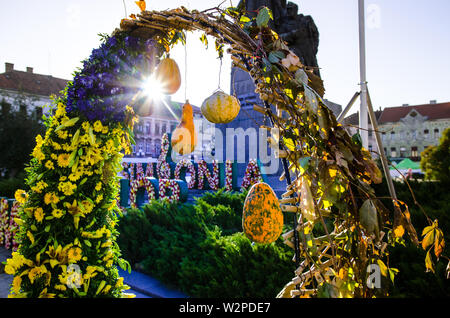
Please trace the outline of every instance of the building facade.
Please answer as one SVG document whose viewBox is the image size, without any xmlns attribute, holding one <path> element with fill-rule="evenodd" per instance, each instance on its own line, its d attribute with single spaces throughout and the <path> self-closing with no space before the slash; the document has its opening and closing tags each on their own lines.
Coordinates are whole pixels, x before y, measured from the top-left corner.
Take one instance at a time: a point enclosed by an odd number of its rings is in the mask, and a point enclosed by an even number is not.
<svg viewBox="0 0 450 318">
<path fill-rule="evenodd" d="M 132 154 L 127 158 L 158 158 L 161 150 L 161 139 L 164 134 L 173 132 L 178 124 L 181 117 L 183 103 L 172 101 L 169 95 L 166 98 L 158 102 L 154 107 L 154 111 L 152 115 L 148 117 L 140 117 L 134 129 L 136 145 L 132 145 Z M 193 153 L 188 156 L 196 159 L 201 159 L 210 160 L 214 149 L 214 124 L 208 122 L 202 115 L 199 106 L 192 105 L 194 114 L 194 123 L 197 133 L 197 145 Z M 178 155 L 175 159 L 179 159 Z"/>
<path fill-rule="evenodd" d="M 429 146 L 434 146 L 438 144 L 443 131 L 450 126 L 450 103 L 437 103 L 431 100 L 429 104 L 411 106 L 406 104 L 398 107 L 387 107 L 382 110 L 375 111 L 375 115 L 377 119 L 378 129 L 381 135 L 381 139 L 386 156 L 392 161 L 398 162 L 406 158 L 416 161 L 420 161 L 420 154 Z M 355 113 L 345 118 L 343 123 L 350 135 L 357 133 L 359 124 L 359 113 Z M 372 153 L 372 157 L 378 157 L 378 148 L 372 126 L 369 119 L 369 149 Z"/>
<path fill-rule="evenodd" d="M 382 134 L 382 140 L 387 156 L 392 160 L 398 160 L 404 158 L 409 158 L 415 161 L 419 161 L 421 153 L 429 146 L 434 146 L 438 144 L 444 130 L 450 127 L 450 102 L 446 103 L 437 103 L 431 100 L 430 104 L 411 106 L 407 105 L 396 107 L 385 108 L 382 113 L 379 119 L 379 129 Z"/>
<path fill-rule="evenodd" d="M 10 109 L 21 110 L 30 114 L 34 114 L 38 119 L 42 117 L 42 114 L 49 112 L 49 109 L 43 106 L 51 104 L 50 96 L 59 94 L 67 84 L 68 80 L 57 78 L 50 75 L 35 74 L 32 67 L 27 67 L 25 71 L 14 70 L 14 64 L 6 62 L 5 65 L 5 72 L 0 74 L 0 103 L 2 107 L 2 112 L 6 112 Z"/>
</svg>

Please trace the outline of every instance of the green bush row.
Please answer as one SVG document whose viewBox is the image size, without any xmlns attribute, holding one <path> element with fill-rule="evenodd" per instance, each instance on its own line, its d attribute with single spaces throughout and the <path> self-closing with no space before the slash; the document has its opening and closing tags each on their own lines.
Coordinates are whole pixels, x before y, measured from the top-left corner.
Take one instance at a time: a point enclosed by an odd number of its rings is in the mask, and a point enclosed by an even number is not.
<svg viewBox="0 0 450 318">
<path fill-rule="evenodd" d="M 241 221 L 243 204 L 246 193 L 230 193 L 220 190 L 214 193 L 207 193 L 196 200 L 195 204 L 170 204 L 165 202 L 153 201 L 140 210 L 131 208 L 119 223 L 120 236 L 118 242 L 124 257 L 135 267 L 170 285 L 176 286 L 188 295 L 194 297 L 274 297 L 291 278 L 295 269 L 292 259 L 292 250 L 284 245 L 280 239 L 274 243 L 266 245 L 254 244 L 243 235 Z"/>
</svg>

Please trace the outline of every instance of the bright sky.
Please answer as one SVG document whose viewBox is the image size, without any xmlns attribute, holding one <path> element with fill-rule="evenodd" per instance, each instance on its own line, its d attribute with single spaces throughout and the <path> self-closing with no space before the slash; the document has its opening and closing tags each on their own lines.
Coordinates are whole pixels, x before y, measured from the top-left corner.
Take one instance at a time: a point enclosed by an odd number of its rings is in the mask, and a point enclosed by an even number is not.
<svg viewBox="0 0 450 318">
<path fill-rule="evenodd" d="M 447 16 L 450 9 L 450 0 L 420 0 L 366 0 L 366 10 L 367 80 L 375 109 L 405 104 L 420 104 L 435 100 L 442 102 L 450 102 L 450 36 L 450 20 Z M 99 43 L 98 33 L 111 33 L 125 15 L 124 1 L 128 15 L 139 11 L 133 0 L 46 0 L 34 1 L 30 0 L 14 1 L 0 0 L 0 73 L 5 62 L 14 63 L 17 70 L 24 70 L 28 66 L 33 67 L 35 72 L 68 79 L 72 78 L 72 73 Z M 294 0 L 299 6 L 299 12 L 313 16 L 320 33 L 320 41 L 318 59 L 327 92 L 325 98 L 345 106 L 359 87 L 358 24 L 358 0 Z M 198 105 L 218 87 L 220 65 L 212 44 L 206 53 L 196 34 L 188 37 L 188 59 L 187 96 L 193 104 Z M 183 5 L 192 9 L 206 9 L 218 5 L 221 0 L 171 0 L 157 1 L 147 0 L 147 9 L 154 10 L 174 8 Z M 229 70 L 230 60 L 227 56 L 223 64 L 221 82 L 222 89 L 229 91 L 230 82 Z M 171 55 L 177 60 L 184 78 L 184 48 L 177 48 Z M 184 85 L 174 97 L 175 101 L 184 101 Z M 358 102 L 350 112 L 357 112 Z M 232 0 L 233 4 L 237 5 L 238 0 Z"/>
</svg>

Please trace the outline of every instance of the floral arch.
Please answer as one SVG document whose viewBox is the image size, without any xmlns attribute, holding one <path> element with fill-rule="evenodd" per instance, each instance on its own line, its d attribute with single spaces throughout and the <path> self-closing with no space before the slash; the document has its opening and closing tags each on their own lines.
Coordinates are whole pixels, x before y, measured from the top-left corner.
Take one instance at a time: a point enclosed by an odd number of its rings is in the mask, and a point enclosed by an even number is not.
<svg viewBox="0 0 450 318">
<path fill-rule="evenodd" d="M 282 235 L 285 242 L 294 249 L 298 267 L 291 282 L 287 283 L 278 297 L 320 296 L 340 296 L 369 297 L 386 294 L 385 290 L 374 289 L 366 284 L 368 264 L 379 264 L 384 276 L 395 275 L 395 270 L 390 268 L 386 246 L 401 241 L 406 231 L 413 242 L 418 243 L 416 232 L 411 224 L 406 206 L 397 200 L 394 216 L 377 198 L 370 184 L 381 182 L 381 173 L 368 152 L 344 130 L 322 100 L 324 91 L 322 83 L 307 67 L 303 66 L 282 40 L 268 26 L 272 13 L 266 8 L 261 9 L 257 17 L 252 20 L 236 8 L 191 11 L 181 8 L 160 12 L 148 10 L 124 20 L 111 36 L 105 36 L 101 48 L 95 49 L 68 85 L 64 96 L 55 100 L 55 113 L 48 120 L 45 137 L 38 137 L 28 174 L 29 193 L 18 192 L 17 197 L 23 204 L 19 214 L 21 244 L 4 269 L 15 276 L 11 296 L 20 297 L 125 297 L 125 287 L 115 265 L 126 266 L 115 241 L 118 234 L 115 228 L 119 211 L 116 202 L 118 181 L 116 176 L 121 167 L 122 150 L 129 151 L 138 105 L 144 105 L 140 91 L 144 79 L 176 43 L 185 41 L 184 32 L 203 31 L 202 41 L 207 41 L 206 34 L 216 38 L 216 48 L 221 56 L 227 44 L 234 65 L 250 73 L 265 105 L 255 105 L 255 110 L 264 113 L 270 120 L 273 128 L 280 129 L 279 137 L 273 136 L 267 141 L 276 148 L 286 170 L 280 178 L 287 180 L 287 188 L 280 201 L 283 211 L 292 216 L 294 228 Z"/>
</svg>

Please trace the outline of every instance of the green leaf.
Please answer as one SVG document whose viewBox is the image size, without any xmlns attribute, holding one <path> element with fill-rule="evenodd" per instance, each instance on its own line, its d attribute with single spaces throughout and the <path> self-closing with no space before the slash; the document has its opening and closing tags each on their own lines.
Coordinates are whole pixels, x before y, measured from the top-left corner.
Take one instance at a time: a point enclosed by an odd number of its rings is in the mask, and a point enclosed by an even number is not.
<svg viewBox="0 0 450 318">
<path fill-rule="evenodd" d="M 367 234 L 375 234 L 375 235 L 378 240 L 379 236 L 379 231 L 378 216 L 376 208 L 372 201 L 368 198 L 363 204 L 360 209 L 359 211 L 360 221 L 361 226 L 364 228 Z"/>
<path fill-rule="evenodd" d="M 85 245 L 86 245 L 90 247 L 92 246 L 91 242 L 88 240 L 84 240 Z"/>
<path fill-rule="evenodd" d="M 268 60 L 272 63 L 278 63 L 281 59 L 285 58 L 285 54 L 283 52 L 279 51 L 271 51 L 268 56 Z"/>
<path fill-rule="evenodd" d="M 273 16 L 272 12 L 269 8 L 265 7 L 261 8 L 263 9 L 260 9 L 256 19 L 256 22 L 258 27 L 267 27 L 269 23 L 270 20 L 273 20 Z"/>
<path fill-rule="evenodd" d="M 301 169 L 300 168 L 300 173 L 302 174 L 308 169 L 310 160 L 311 160 L 311 157 L 304 157 L 299 160 L 300 167 Z"/>
<path fill-rule="evenodd" d="M 295 78 L 304 85 L 308 85 L 308 83 L 309 79 L 307 75 L 303 69 L 298 69 L 295 74 Z"/>
<path fill-rule="evenodd" d="M 305 86 L 305 92 L 304 90 L 305 95 L 305 99 L 306 105 L 311 112 L 315 114 L 317 114 L 318 108 L 318 100 L 315 94 L 310 88 Z"/>
</svg>

